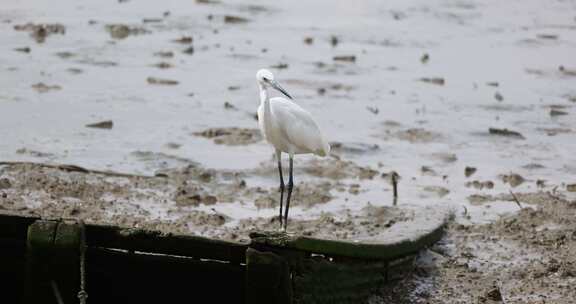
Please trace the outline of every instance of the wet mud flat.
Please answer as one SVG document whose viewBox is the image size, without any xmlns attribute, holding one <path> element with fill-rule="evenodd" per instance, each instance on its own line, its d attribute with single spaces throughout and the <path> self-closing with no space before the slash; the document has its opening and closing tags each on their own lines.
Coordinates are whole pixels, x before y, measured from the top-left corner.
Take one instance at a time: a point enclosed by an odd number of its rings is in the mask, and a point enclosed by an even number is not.
<svg viewBox="0 0 576 304">
<path fill-rule="evenodd" d="M 240 242 L 247 241 L 249 232 L 253 230 L 277 230 L 279 226 L 277 215 L 279 194 L 277 186 L 269 188 L 247 182 L 248 177 L 271 174 L 276 169 L 264 163 L 259 169 L 247 171 L 235 171 L 208 169 L 194 163 L 182 167 L 161 169 L 151 176 L 120 173 L 109 171 L 89 170 L 78 166 L 20 162 L 0 162 L 0 211 L 9 213 L 39 216 L 45 218 L 76 218 L 91 223 L 160 230 L 167 233 L 184 233 Z M 335 209 L 311 213 L 307 216 L 290 217 L 290 231 L 298 234 L 331 239 L 358 240 L 370 238 L 395 224 L 414 220 L 412 213 L 390 206 L 368 205 L 353 209 Z M 376 171 L 361 167 L 352 162 L 334 159 L 329 162 L 312 161 L 309 167 L 303 166 L 313 174 L 325 177 L 322 181 L 302 182 L 297 184 L 293 193 L 292 210 L 311 211 L 332 201 L 334 192 L 356 193 L 362 190 L 359 184 L 349 182 L 346 178 L 353 174 L 366 179 L 376 177 Z M 165 158 L 168 156 L 140 153 L 147 157 Z"/>
<path fill-rule="evenodd" d="M 485 198 L 475 204 L 503 203 L 507 200 L 517 200 L 518 210 L 489 223 L 462 223 L 462 220 L 451 223 L 442 241 L 419 254 L 409 274 L 399 281 L 386 286 L 371 299 L 368 303 L 570 303 L 576 295 L 573 286 L 576 282 L 576 200 L 567 199 L 563 193 L 549 191 L 531 193 L 503 194 Z M 249 232 L 256 230 L 275 230 L 279 227 L 276 216 L 251 217 L 235 220 L 230 216 L 208 207 L 226 203 L 227 196 L 232 195 L 237 199 L 270 200 L 270 205 L 261 204 L 260 208 L 276 210 L 277 189 L 268 190 L 248 186 L 242 178 L 245 172 L 224 172 L 193 165 L 178 169 L 167 169 L 151 177 L 102 171 L 92 171 L 80 167 L 27 163 L 14 163 L 0 165 L 0 213 L 40 216 L 44 218 L 77 218 L 93 224 L 106 224 L 159 230 L 166 233 L 180 233 L 201 235 L 219 239 L 247 242 Z M 388 206 L 367 206 L 355 211 L 323 212 L 307 219 L 297 218 L 290 221 L 290 231 L 301 235 L 331 239 L 346 240 L 369 239 L 388 229 L 418 221 L 407 208 Z M 302 190 L 309 199 L 322 203 L 321 197 L 329 192 L 322 188 L 342 187 L 342 181 Z M 465 209 L 457 216 L 465 219 L 471 217 Z M 305 204 L 305 198 L 299 197 L 297 204 Z M 260 171 L 269 171 L 264 164 Z"/>
<path fill-rule="evenodd" d="M 370 303 L 573 303 L 576 298 L 576 224 L 576 200 L 569 200 L 560 195 L 556 195 L 549 192 L 538 192 L 523 194 L 520 200 L 527 203 L 516 213 L 507 215 L 489 224 L 465 225 L 454 223 L 450 226 L 444 239 L 421 254 L 416 262 L 413 273 L 393 286 L 383 289 L 382 295 L 374 297 Z"/>
</svg>

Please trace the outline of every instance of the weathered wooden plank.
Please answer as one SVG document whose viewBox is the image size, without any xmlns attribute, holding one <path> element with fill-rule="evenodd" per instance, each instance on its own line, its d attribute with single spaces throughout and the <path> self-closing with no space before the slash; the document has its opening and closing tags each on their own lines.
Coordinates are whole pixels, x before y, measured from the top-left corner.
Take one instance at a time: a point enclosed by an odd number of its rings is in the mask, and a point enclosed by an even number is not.
<svg viewBox="0 0 576 304">
<path fill-rule="evenodd" d="M 87 291 L 89 296 L 88 303 L 193 303 L 243 303 L 244 292 L 245 266 L 213 261 L 207 261 L 181 257 L 132 253 L 122 251 L 99 248 L 88 248 L 86 259 L 88 280 Z"/>
<path fill-rule="evenodd" d="M 0 212 L 0 238 L 20 240 L 25 241 L 27 237 L 28 226 L 29 226 L 40 218 L 34 217 L 24 216 Z"/>
<path fill-rule="evenodd" d="M 81 242 L 80 237 L 82 232 L 79 224 L 73 223 L 59 222 L 57 227 L 53 245 L 53 254 L 51 262 L 51 278 L 56 286 L 60 292 L 63 303 L 74 303 L 78 302 L 77 294 L 80 289 L 80 246 Z"/>
<path fill-rule="evenodd" d="M 271 252 L 263 252 L 250 248 L 246 251 L 246 303 L 261 304 L 288 304 L 292 303 L 292 292 L 291 277 L 288 262 L 282 257 Z"/>
<path fill-rule="evenodd" d="M 26 267 L 25 262 L 26 258 L 26 244 L 24 240 L 17 240 L 0 238 L 0 290 L 2 290 L 0 301 L 2 303 L 19 303 L 22 301 L 23 287 L 25 283 L 25 273 Z"/>
<path fill-rule="evenodd" d="M 246 245 L 194 236 L 182 235 L 166 234 L 156 231 L 137 229 L 122 228 L 109 226 L 86 225 L 86 235 L 88 246 L 122 249 L 136 251 L 193 257 L 197 258 L 227 261 L 239 264 L 244 262 L 245 256 Z"/>
<path fill-rule="evenodd" d="M 26 267 L 26 281 L 24 289 L 23 303 L 56 303 L 56 299 L 52 290 L 50 270 L 51 264 L 51 260 L 53 253 L 53 244 L 56 232 L 57 223 L 50 221 L 36 221 L 28 228 Z"/>
<path fill-rule="evenodd" d="M 154 253 L 184 256 L 225 261 L 236 263 L 243 263 L 245 259 L 246 244 L 237 243 L 218 240 L 195 236 L 184 235 L 166 234 L 159 231 L 154 231 L 102 225 L 85 224 L 87 245 L 94 247 L 114 248 Z M 0 213 L 0 238 L 26 240 L 28 227 L 40 218 Z"/>
</svg>

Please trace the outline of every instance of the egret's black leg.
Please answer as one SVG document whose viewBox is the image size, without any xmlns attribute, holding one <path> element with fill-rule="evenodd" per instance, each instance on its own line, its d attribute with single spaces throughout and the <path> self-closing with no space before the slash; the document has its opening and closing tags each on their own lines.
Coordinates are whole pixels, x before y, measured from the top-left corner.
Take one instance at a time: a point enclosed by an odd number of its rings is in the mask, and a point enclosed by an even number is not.
<svg viewBox="0 0 576 304">
<path fill-rule="evenodd" d="M 281 158 L 281 153 L 277 151 L 278 165 L 280 180 L 280 193 L 281 193 L 280 197 L 280 201 L 279 218 L 280 225 L 282 228 L 282 222 L 283 222 L 282 218 L 283 202 L 283 197 L 285 186 L 283 179 L 282 169 Z"/>
<path fill-rule="evenodd" d="M 292 155 L 290 155 L 289 162 L 289 181 L 287 186 L 288 188 L 287 198 L 285 211 L 284 218 L 284 231 L 287 228 L 288 216 L 290 200 L 293 187 L 293 160 Z"/>
</svg>

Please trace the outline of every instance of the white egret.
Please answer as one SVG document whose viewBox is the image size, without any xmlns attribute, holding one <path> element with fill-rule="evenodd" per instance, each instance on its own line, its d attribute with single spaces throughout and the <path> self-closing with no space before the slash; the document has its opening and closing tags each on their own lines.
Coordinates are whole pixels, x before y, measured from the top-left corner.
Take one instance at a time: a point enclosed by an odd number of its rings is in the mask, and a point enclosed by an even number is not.
<svg viewBox="0 0 576 304">
<path fill-rule="evenodd" d="M 258 109 L 258 121 L 260 130 L 265 138 L 275 149 L 278 165 L 280 180 L 280 224 L 286 231 L 291 194 L 293 187 L 293 158 L 295 154 L 304 154 L 311 153 L 321 156 L 326 156 L 330 151 L 330 147 L 313 118 L 311 114 L 292 101 L 292 97 L 274 80 L 274 75 L 268 70 L 262 69 L 257 72 L 256 77 L 260 92 L 260 97 L 261 103 Z M 282 219 L 283 201 L 285 186 L 282 173 L 281 154 L 283 152 L 289 154 L 289 180 L 287 186 L 287 198 L 284 213 L 284 219 Z M 267 89 L 270 87 L 276 89 L 290 99 L 279 97 L 270 98 Z"/>
</svg>

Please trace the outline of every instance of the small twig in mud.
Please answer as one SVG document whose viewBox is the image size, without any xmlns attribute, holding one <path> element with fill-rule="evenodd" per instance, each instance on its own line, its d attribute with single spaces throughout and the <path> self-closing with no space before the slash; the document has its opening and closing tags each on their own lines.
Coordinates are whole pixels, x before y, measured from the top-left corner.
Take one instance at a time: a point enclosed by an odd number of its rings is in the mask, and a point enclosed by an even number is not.
<svg viewBox="0 0 576 304">
<path fill-rule="evenodd" d="M 151 178 L 164 177 L 162 176 L 151 176 L 123 173 L 109 171 L 93 170 L 74 165 L 58 164 L 50 164 L 30 162 L 10 161 L 4 161 L 0 162 L 0 166 L 4 165 L 8 166 L 19 165 L 28 165 L 61 170 L 71 172 L 76 172 L 94 174 L 116 177 L 139 178 Z"/>
<path fill-rule="evenodd" d="M 463 215 L 466 216 L 468 215 L 468 211 L 466 206 L 463 206 L 464 210 L 464 211 Z"/>
<path fill-rule="evenodd" d="M 373 107 L 369 106 L 365 108 L 367 109 L 367 110 L 376 115 L 377 114 L 379 113 L 379 109 L 377 107 Z"/>
<path fill-rule="evenodd" d="M 398 196 L 397 186 L 398 182 L 398 178 L 399 176 L 397 172 L 393 171 L 392 170 L 391 176 L 391 180 L 393 187 L 393 191 L 394 199 L 396 200 Z"/>
<path fill-rule="evenodd" d="M 520 209 L 524 209 L 523 208 L 519 200 L 515 194 L 510 190 L 511 191 L 509 191 L 517 205 L 518 205 Z"/>
</svg>

